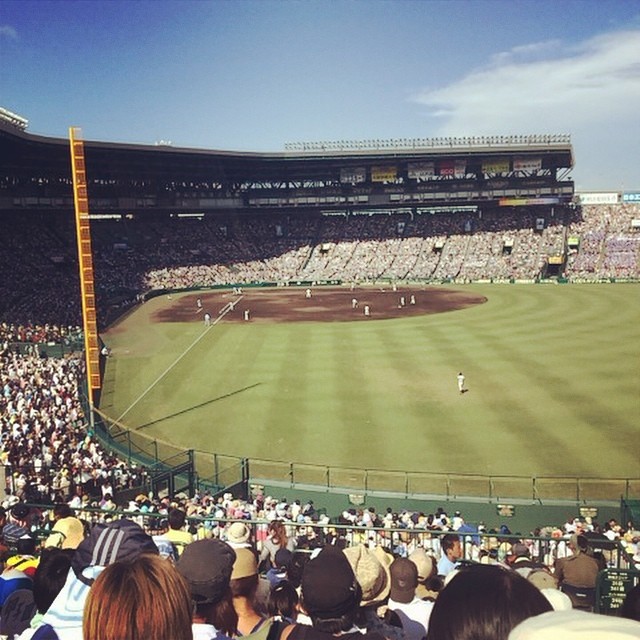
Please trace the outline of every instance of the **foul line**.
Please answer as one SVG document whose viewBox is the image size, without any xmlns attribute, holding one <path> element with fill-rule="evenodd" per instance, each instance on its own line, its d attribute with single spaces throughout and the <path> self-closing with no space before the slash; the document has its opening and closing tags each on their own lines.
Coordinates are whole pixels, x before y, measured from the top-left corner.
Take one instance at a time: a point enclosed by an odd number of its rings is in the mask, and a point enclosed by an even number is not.
<svg viewBox="0 0 640 640">
<path fill-rule="evenodd" d="M 116 422 L 120 422 L 124 416 L 128 414 L 130 410 L 158 384 L 177 364 L 206 334 L 208 330 L 214 326 L 231 311 L 235 308 L 236 304 L 245 296 L 239 296 L 232 304 L 228 303 L 224 306 L 224 311 L 220 313 L 190 346 L 161 374 L 122 414 L 117 418 Z"/>
</svg>

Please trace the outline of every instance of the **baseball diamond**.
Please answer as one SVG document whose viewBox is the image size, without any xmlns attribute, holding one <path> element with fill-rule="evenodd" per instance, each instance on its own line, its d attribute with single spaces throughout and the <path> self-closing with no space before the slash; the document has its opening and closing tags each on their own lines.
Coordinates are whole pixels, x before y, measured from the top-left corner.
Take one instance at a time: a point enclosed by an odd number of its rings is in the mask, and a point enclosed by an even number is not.
<svg viewBox="0 0 640 640">
<path fill-rule="evenodd" d="M 632 321 L 640 312 L 636 285 L 469 285 L 461 287 L 392 287 L 387 284 L 355 289 L 313 287 L 312 299 L 305 299 L 304 287 L 244 288 L 239 296 L 230 289 L 164 294 L 150 299 L 109 329 L 104 338 L 113 350 L 107 364 L 101 409 L 138 433 L 200 451 L 272 460 L 356 468 L 503 475 L 565 475 L 568 470 L 580 475 L 607 478 L 636 475 L 638 458 L 633 425 L 637 403 L 632 376 L 616 375 L 640 342 L 637 323 Z M 203 327 L 196 303 L 198 296 L 213 315 L 234 298 L 238 303 L 211 328 Z M 353 298 L 371 303 L 371 318 L 350 306 Z M 463 370 L 467 392 L 459 395 L 456 376 Z M 413 295 L 417 304 L 398 308 L 398 298 Z M 614 317 L 603 312 L 608 307 L 620 310 Z M 251 309 L 250 321 L 243 321 L 243 309 Z M 594 450 L 599 452 L 597 470 L 593 463 Z"/>
</svg>

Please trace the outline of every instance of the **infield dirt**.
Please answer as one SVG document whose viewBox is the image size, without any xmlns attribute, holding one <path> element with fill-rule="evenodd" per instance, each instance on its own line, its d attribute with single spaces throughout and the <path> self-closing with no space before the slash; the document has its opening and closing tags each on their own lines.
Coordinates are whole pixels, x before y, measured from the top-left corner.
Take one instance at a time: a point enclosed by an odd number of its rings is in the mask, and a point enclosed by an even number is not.
<svg viewBox="0 0 640 640">
<path fill-rule="evenodd" d="M 343 288 L 327 287 L 310 288 L 310 298 L 305 287 L 284 288 L 243 288 L 240 293 L 227 290 L 208 292 L 198 292 L 177 298 L 153 313 L 150 320 L 157 322 L 174 322 L 203 321 L 204 313 L 210 313 L 213 322 L 224 313 L 223 322 L 245 322 L 245 312 L 249 311 L 248 316 L 250 322 L 265 323 L 288 322 L 335 322 L 368 321 L 433 314 L 462 309 L 487 302 L 486 297 L 475 294 L 438 287 L 398 288 L 394 291 L 392 287 Z M 365 307 L 369 308 L 369 316 L 365 315 Z M 201 302 L 201 308 L 197 303 L 199 298 Z"/>
</svg>

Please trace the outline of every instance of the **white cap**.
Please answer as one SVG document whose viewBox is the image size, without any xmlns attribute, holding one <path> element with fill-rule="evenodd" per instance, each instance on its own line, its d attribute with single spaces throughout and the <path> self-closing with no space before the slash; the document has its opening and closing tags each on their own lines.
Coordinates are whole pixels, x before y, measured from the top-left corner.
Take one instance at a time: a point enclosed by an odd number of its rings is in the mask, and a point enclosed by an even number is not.
<svg viewBox="0 0 640 640">
<path fill-rule="evenodd" d="M 623 640 L 640 639 L 640 622 L 628 619 L 574 610 L 552 611 L 526 619 L 514 628 L 509 635 L 507 640 Z"/>
</svg>

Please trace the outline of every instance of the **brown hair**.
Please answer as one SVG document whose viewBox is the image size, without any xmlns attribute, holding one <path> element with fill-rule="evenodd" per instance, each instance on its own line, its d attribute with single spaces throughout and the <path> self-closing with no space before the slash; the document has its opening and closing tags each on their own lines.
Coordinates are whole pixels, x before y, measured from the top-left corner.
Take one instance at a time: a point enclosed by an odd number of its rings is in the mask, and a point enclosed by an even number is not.
<svg viewBox="0 0 640 640">
<path fill-rule="evenodd" d="M 169 561 L 153 555 L 142 555 L 132 562 L 117 562 L 106 567 L 95 581 L 89 592 L 84 610 L 83 623 L 83 640 L 145 640 L 149 638 L 170 638 L 174 640 L 192 640 L 191 600 L 189 587 L 184 579 Z"/>
<path fill-rule="evenodd" d="M 268 531 L 271 538 L 273 542 L 281 548 L 287 548 L 288 538 L 285 526 L 283 522 L 279 520 L 274 520 L 269 524 Z"/>
</svg>

